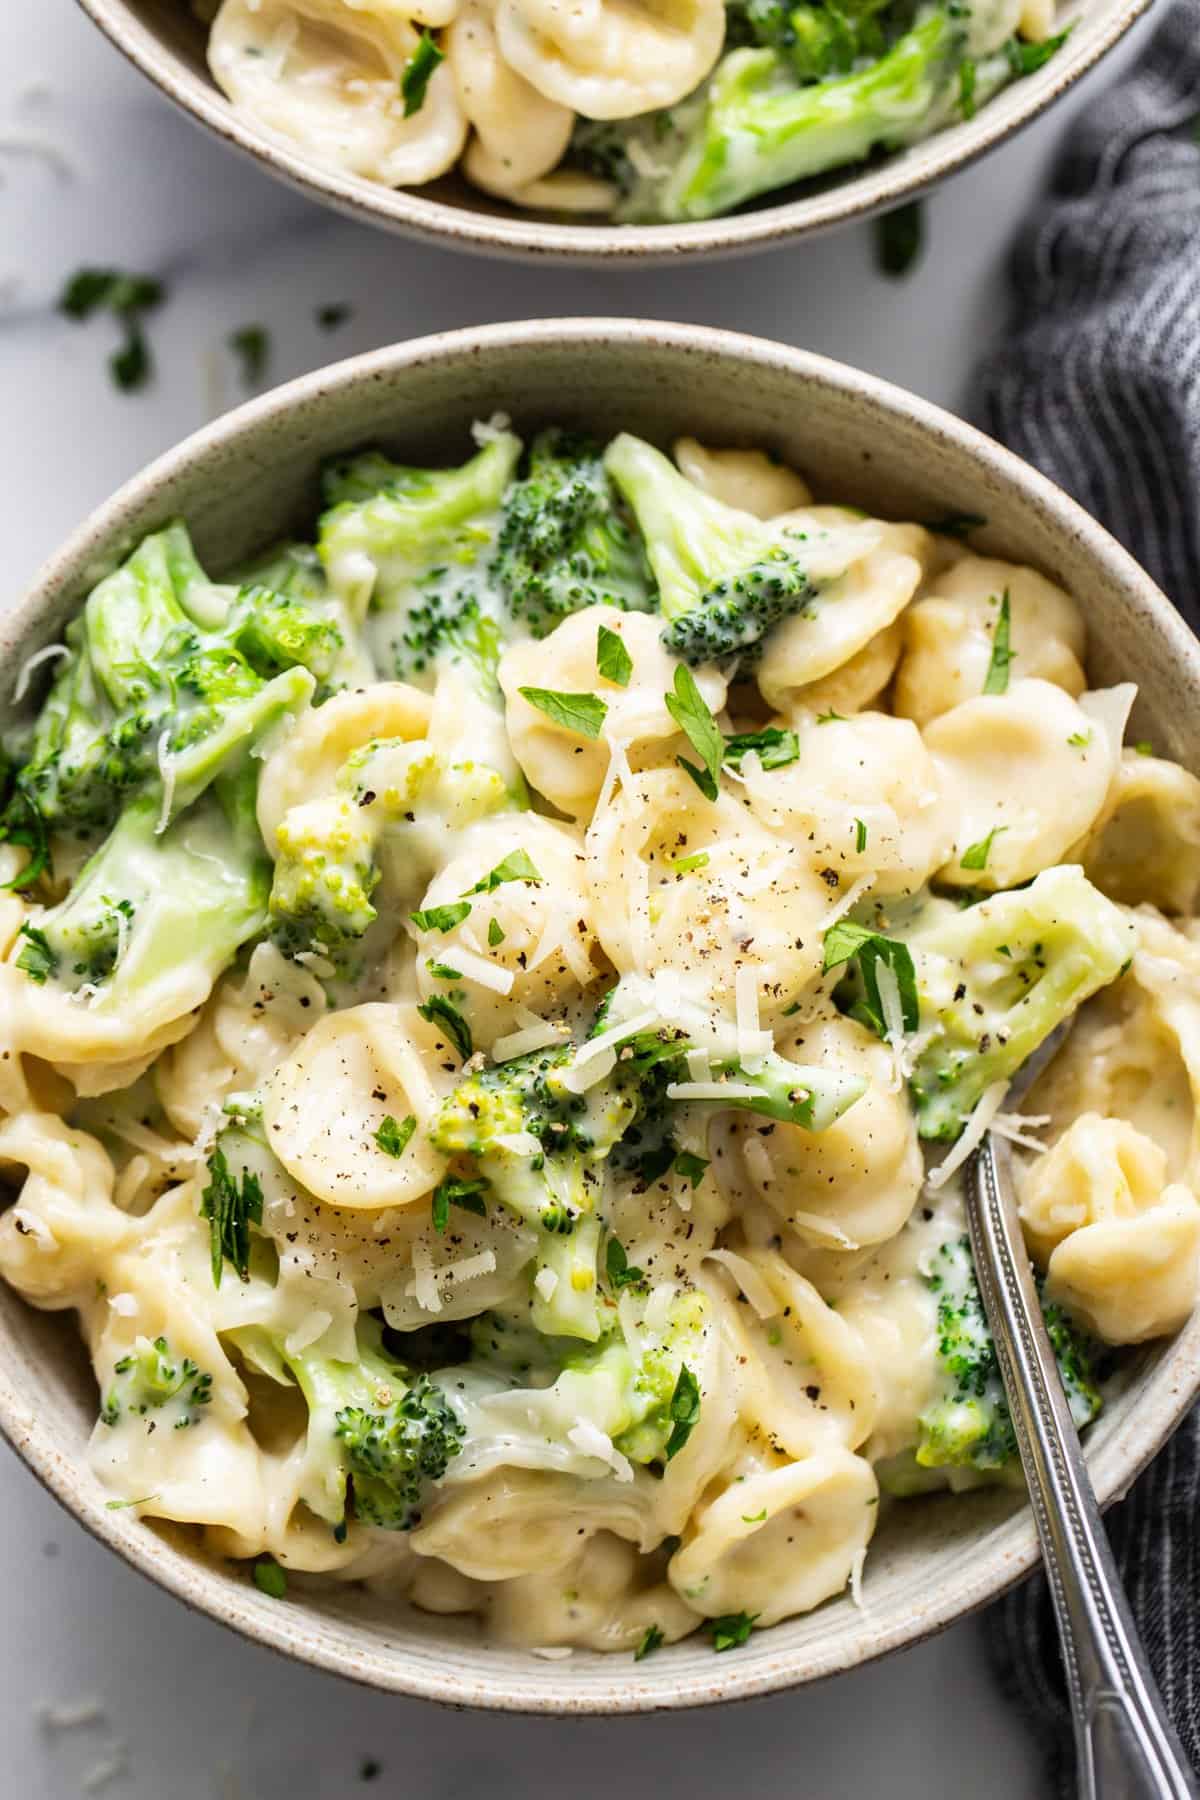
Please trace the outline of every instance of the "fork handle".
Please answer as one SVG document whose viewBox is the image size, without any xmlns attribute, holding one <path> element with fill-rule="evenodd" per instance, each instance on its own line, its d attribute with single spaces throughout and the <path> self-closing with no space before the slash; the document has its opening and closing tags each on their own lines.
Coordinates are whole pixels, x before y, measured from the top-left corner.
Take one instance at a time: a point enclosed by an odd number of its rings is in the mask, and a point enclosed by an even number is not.
<svg viewBox="0 0 1200 1800">
<path fill-rule="evenodd" d="M 1164 1708 L 1122 1588 L 1042 1316 L 1017 1211 L 1009 1146 L 989 1135 L 965 1167 L 967 1213 L 977 1276 L 1015 1429 L 1058 1625 L 1072 1713 L 1080 1800 L 1194 1800 L 1200 1790 Z"/>
</svg>

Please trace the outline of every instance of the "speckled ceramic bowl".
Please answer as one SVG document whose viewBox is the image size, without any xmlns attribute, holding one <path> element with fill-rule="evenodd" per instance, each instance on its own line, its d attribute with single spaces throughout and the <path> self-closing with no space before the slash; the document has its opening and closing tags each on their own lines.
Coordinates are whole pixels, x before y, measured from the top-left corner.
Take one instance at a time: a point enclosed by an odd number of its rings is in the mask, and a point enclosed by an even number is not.
<svg viewBox="0 0 1200 1800">
<path fill-rule="evenodd" d="M 687 257 L 712 258 L 781 244 L 884 211 L 927 190 L 1034 119 L 1119 40 L 1152 0 L 1064 0 L 1059 16 L 1074 27 L 1064 47 L 1035 75 L 1017 81 L 963 122 L 902 153 L 771 194 L 734 215 L 685 225 L 619 226 L 556 219 L 515 209 L 490 199 L 453 174 L 422 188 L 399 190 L 328 170 L 233 107 L 211 79 L 205 61 L 205 30 L 190 13 L 188 0 L 79 0 L 82 7 L 134 64 L 193 117 L 288 183 L 352 216 L 401 233 L 465 250 L 517 259 L 651 265 Z"/>
<path fill-rule="evenodd" d="M 1136 726 L 1192 768 L 1200 768 L 1200 647 L 1153 584 L 1105 532 L 1045 479 L 952 416 L 875 379 L 805 353 L 698 327 L 585 320 L 500 326 L 430 338 L 336 365 L 245 405 L 162 458 L 97 511 L 44 570 L 31 595 L 0 623 L 0 651 L 9 670 L 60 632 L 89 587 L 144 534 L 179 514 L 192 526 L 200 556 L 215 573 L 314 517 L 320 459 L 377 440 L 414 462 L 463 456 L 472 419 L 507 410 L 519 429 L 556 419 L 607 434 L 625 427 L 665 442 L 684 431 L 716 444 L 768 445 L 809 475 L 823 496 L 842 497 L 905 520 L 965 511 L 986 517 L 981 546 L 1035 564 L 1087 602 L 1095 678 L 1134 678 L 1142 689 Z M 108 1512 L 83 1460 L 97 1405 L 93 1381 L 70 1319 L 34 1312 L 0 1283 L 0 1428 L 44 1483 L 95 1536 L 186 1602 L 278 1651 L 381 1688 L 465 1705 L 558 1713 L 642 1712 L 758 1695 L 847 1669 L 922 1638 L 992 1599 L 1034 1564 L 1037 1548 L 1029 1510 L 1008 1492 L 922 1499 L 885 1511 L 868 1558 L 861 1611 L 847 1597 L 755 1636 L 735 1654 L 714 1656 L 705 1638 L 685 1642 L 641 1663 L 584 1652 L 554 1663 L 486 1644 L 471 1624 L 392 1609 L 357 1589 L 333 1583 L 276 1601 L 261 1595 L 238 1569 L 201 1560 L 181 1532 L 164 1533 L 122 1511 Z M 1180 1418 L 1200 1383 L 1200 1319 L 1176 1339 L 1131 1358 L 1087 1445 L 1101 1499 L 1121 1494 Z"/>
</svg>

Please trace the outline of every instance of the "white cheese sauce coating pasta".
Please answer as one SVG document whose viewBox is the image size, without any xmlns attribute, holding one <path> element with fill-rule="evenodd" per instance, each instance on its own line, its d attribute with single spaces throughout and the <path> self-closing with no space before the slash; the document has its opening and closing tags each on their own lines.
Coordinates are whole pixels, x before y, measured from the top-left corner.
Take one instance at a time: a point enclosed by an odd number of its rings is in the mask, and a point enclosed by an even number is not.
<svg viewBox="0 0 1200 1800">
<path fill-rule="evenodd" d="M 283 544 L 213 582 L 178 523 L 148 539 L 92 592 L 35 710 L 11 731 L 0 906 L 0 1273 L 34 1307 L 75 1312 L 98 1380 L 90 1469 L 106 1499 L 180 1526 L 278 1593 L 290 1574 L 366 1580 L 401 1606 L 474 1616 L 492 1639 L 542 1649 L 650 1652 L 698 1630 L 720 1649 L 866 1586 L 880 1513 L 926 1492 L 1019 1480 L 1016 1446 L 968 1250 L 956 1168 L 985 1124 L 1014 1139 L 1023 1227 L 1076 1420 L 1096 1416 L 1113 1350 L 1177 1331 L 1195 1305 L 1200 1253 L 1200 781 L 1125 735 L 1134 688 L 1090 689 L 1083 609 L 1047 576 L 927 529 L 819 503 L 820 480 L 755 450 L 678 442 L 674 459 L 627 435 L 606 446 L 552 427 L 524 445 L 495 420 L 460 467 L 415 469 L 372 449 L 327 465 L 314 543 Z M 600 8 L 578 32 L 522 3 L 424 14 L 450 32 L 449 99 L 501 160 L 503 106 L 525 110 L 530 180 L 561 154 L 552 84 L 608 80 L 642 29 L 638 9 Z M 311 30 L 405 46 L 407 12 L 305 3 Z M 1075 1029 L 1017 1115 L 1004 1091 L 1029 1052 L 1072 1013 Z M 662 12 L 656 29 L 700 47 L 687 16 Z M 310 39 L 284 34 L 273 80 Z M 516 36 L 525 47 L 517 74 L 498 60 Z M 220 44 L 240 15 L 224 0 Z"/>
</svg>

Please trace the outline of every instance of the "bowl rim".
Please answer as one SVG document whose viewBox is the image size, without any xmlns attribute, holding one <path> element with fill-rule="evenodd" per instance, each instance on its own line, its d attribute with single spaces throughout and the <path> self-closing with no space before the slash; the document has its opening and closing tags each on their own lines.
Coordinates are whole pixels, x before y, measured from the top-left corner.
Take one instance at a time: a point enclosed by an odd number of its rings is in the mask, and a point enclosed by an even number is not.
<svg viewBox="0 0 1200 1800">
<path fill-rule="evenodd" d="M 918 197 L 1028 125 L 1086 74 L 1126 33 L 1154 0 L 1105 0 L 1107 15 L 1076 14 L 1068 40 L 1043 67 L 997 95 L 972 118 L 941 129 L 923 142 L 804 197 L 706 221 L 678 224 L 624 226 L 560 223 L 535 214 L 496 213 L 426 197 L 420 188 L 397 189 L 325 168 L 237 110 L 218 88 L 184 65 L 143 22 L 129 0 L 78 0 L 79 5 L 124 56 L 194 120 L 290 186 L 350 217 L 405 236 L 475 254 L 521 261 L 650 267 L 686 259 L 711 260 L 774 247 L 869 218 Z M 1086 33 L 1075 30 L 1081 18 L 1089 20 Z"/>
<path fill-rule="evenodd" d="M 1031 513 L 1047 515 L 1130 592 L 1200 690 L 1200 646 L 1173 607 L 1131 557 L 1090 515 L 1036 470 L 956 416 L 888 382 L 817 354 L 716 328 L 620 318 L 570 318 L 510 323 L 458 330 L 393 345 L 313 371 L 248 402 L 191 435 L 134 476 L 91 513 L 39 570 L 25 598 L 0 620 L 0 654 L 11 654 L 53 607 L 61 588 L 92 578 L 98 557 L 110 560 L 132 516 L 153 503 L 155 493 L 198 461 L 237 445 L 298 407 L 425 366 L 469 365 L 494 352 L 554 346 L 586 352 L 598 348 L 740 362 L 868 405 L 882 421 L 913 426 L 1007 488 Z M 726 1658 L 708 1679 L 690 1675 L 659 1690 L 631 1688 L 615 1655 L 608 1680 L 571 1689 L 554 1663 L 539 1663 L 536 1684 L 514 1681 L 504 1667 L 466 1682 L 450 1647 L 443 1658 L 395 1654 L 366 1661 L 347 1644 L 304 1628 L 303 1615 L 263 1598 L 246 1582 L 244 1592 L 212 1587 L 214 1573 L 200 1553 L 182 1551 L 122 1511 L 108 1511 L 85 1466 L 66 1457 L 22 1391 L 16 1370 L 0 1357 L 0 1434 L 60 1504 L 99 1541 L 194 1610 L 281 1654 L 384 1691 L 450 1704 L 515 1713 L 565 1715 L 649 1713 L 754 1698 L 843 1672 L 922 1641 L 999 1597 L 1038 1562 L 1037 1537 L 1029 1508 L 1004 1522 L 1002 1541 L 985 1545 L 955 1580 L 861 1645 L 805 1650 L 802 1670 L 788 1650 L 750 1664 Z M 1181 1419 L 1200 1385 L 1200 1312 L 1162 1347 L 1144 1384 L 1142 1402 L 1114 1439 L 1089 1458 L 1102 1505 L 1122 1496 Z"/>
</svg>

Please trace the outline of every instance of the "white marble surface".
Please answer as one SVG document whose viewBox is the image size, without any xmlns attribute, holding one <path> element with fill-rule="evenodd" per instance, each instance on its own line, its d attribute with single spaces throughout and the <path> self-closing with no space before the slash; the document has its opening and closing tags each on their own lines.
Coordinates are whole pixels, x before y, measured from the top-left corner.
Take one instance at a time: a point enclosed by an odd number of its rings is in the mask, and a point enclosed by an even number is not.
<svg viewBox="0 0 1200 1800">
<path fill-rule="evenodd" d="M 630 313 L 727 325 L 791 341 L 860 364 L 954 408 L 973 358 L 1004 327 L 1003 255 L 1059 138 L 1081 104 L 1128 61 L 1129 43 L 1048 119 L 946 187 L 929 206 L 927 254 L 917 274 L 897 285 L 875 275 L 867 227 L 748 263 L 619 274 L 482 264 L 379 235 L 310 206 L 204 136 L 129 70 L 68 0 L 3 0 L 0 15 L 0 490 L 6 500 L 4 596 L 15 599 L 41 560 L 94 505 L 151 458 L 239 397 L 238 376 L 223 346 L 230 330 L 259 321 L 272 332 L 271 381 L 403 336 L 489 320 L 572 313 Z M 745 1788 L 822 1800 L 885 1792 L 894 1800 L 952 1792 L 978 1800 L 1035 1792 L 1034 1751 L 991 1688 L 976 1624 L 834 1684 L 733 1711 L 644 1721 L 541 1722 L 458 1716 L 364 1692 L 277 1660 L 191 1615 L 94 1546 L 0 1447 L 0 1792 L 14 1800 L 69 1800 L 118 1744 L 109 1792 L 128 1800 L 335 1800 L 362 1792 L 415 1795 L 421 1800 L 547 1800 L 565 1790 L 575 1800 L 687 1791 L 710 1797 Z M 107 377 L 108 324 L 73 327 L 53 311 L 64 278 L 81 264 L 110 264 L 163 276 L 171 299 L 150 326 L 159 375 L 146 393 L 118 396 Z M 50 1737 L 37 1721 L 40 1702 L 101 1697 L 109 1722 Z M 352 302 L 354 318 L 332 335 L 316 328 L 316 306 Z M 364 1758 L 383 1765 L 376 1782 L 360 1781 Z"/>
</svg>

